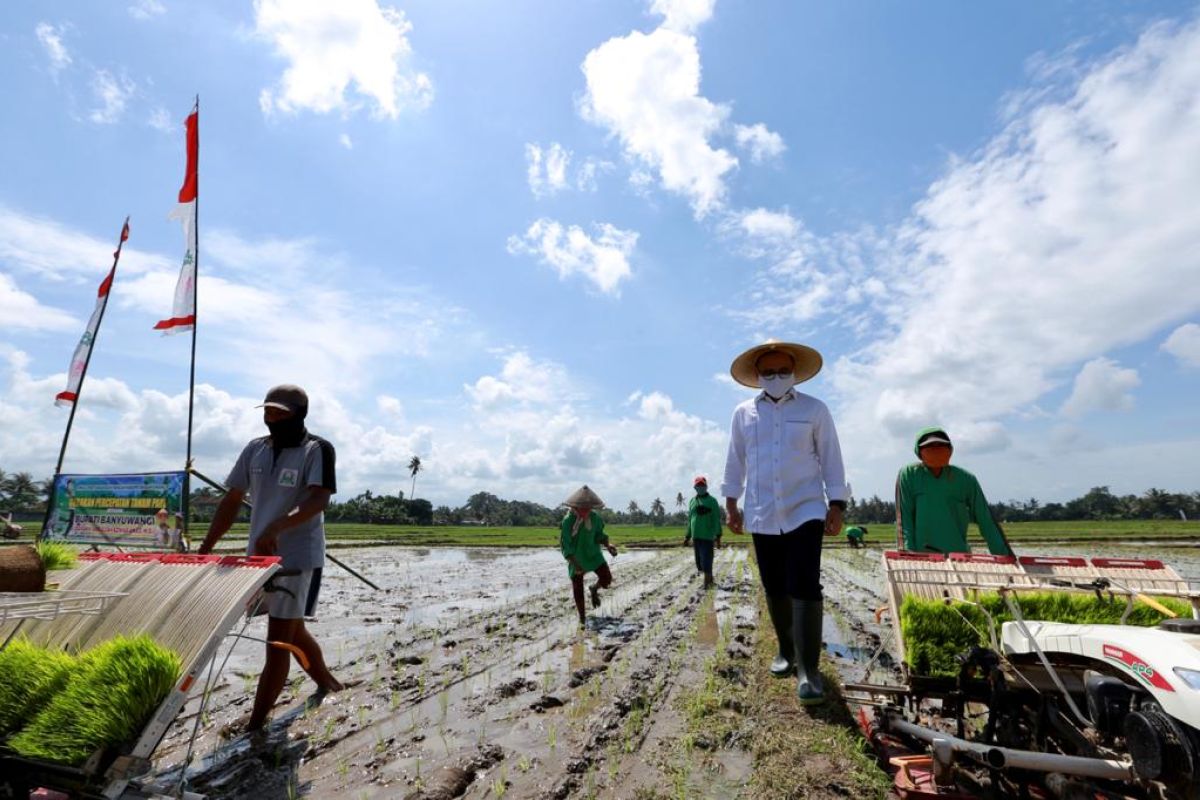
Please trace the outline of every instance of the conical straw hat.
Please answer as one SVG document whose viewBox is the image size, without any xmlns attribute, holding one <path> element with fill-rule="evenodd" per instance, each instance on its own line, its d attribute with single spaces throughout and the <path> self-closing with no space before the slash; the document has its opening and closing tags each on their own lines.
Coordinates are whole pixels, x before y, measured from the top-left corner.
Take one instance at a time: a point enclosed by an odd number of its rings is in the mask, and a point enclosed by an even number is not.
<svg viewBox="0 0 1200 800">
<path fill-rule="evenodd" d="M 794 375 L 797 384 L 807 381 L 819 373 L 824 362 L 819 352 L 808 346 L 769 339 L 764 343 L 751 348 L 737 357 L 731 365 L 731 375 L 740 384 L 753 388 L 760 388 L 756 362 L 764 354 L 775 351 L 783 352 L 791 356 L 795 363 Z"/>
<path fill-rule="evenodd" d="M 586 485 L 583 486 L 571 494 L 563 503 L 564 506 L 575 508 L 603 508 L 604 504 L 600 497 Z"/>
</svg>

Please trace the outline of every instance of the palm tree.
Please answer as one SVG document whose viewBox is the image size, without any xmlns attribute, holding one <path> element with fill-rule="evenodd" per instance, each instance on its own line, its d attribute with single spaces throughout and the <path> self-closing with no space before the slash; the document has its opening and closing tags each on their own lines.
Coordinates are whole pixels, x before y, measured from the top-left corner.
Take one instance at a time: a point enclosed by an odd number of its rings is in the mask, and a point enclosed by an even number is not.
<svg viewBox="0 0 1200 800">
<path fill-rule="evenodd" d="M 630 517 L 630 523 L 637 523 L 641 512 L 640 508 L 635 500 L 631 500 L 628 505 L 627 510 Z"/>
<path fill-rule="evenodd" d="M 677 509 L 682 509 L 684 505 L 684 496 L 682 492 L 678 492 L 676 499 L 676 505 Z"/>
<path fill-rule="evenodd" d="M 39 488 L 29 472 L 18 472 L 5 478 L 2 489 L 9 505 L 15 510 L 25 510 L 31 508 L 37 504 L 39 497 Z"/>
<path fill-rule="evenodd" d="M 650 512 L 654 519 L 656 524 L 661 525 L 665 516 L 665 506 L 660 498 L 655 498 L 650 507 Z"/>
<path fill-rule="evenodd" d="M 415 479 L 422 466 L 419 456 L 414 455 L 410 460 L 408 467 L 412 480 L 412 484 L 410 493 L 410 497 L 415 499 Z"/>
</svg>

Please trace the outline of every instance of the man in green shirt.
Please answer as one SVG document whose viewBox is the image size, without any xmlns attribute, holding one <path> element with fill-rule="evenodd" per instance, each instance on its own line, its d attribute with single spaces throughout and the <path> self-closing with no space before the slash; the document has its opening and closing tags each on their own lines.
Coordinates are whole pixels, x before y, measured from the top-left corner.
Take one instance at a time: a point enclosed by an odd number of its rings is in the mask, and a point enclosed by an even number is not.
<svg viewBox="0 0 1200 800">
<path fill-rule="evenodd" d="M 714 548 L 719 546 L 722 530 L 722 523 L 719 504 L 708 492 L 706 477 L 698 476 L 694 480 L 695 497 L 690 500 L 688 514 L 688 525 L 684 541 L 684 547 L 693 542 L 697 571 L 704 574 L 704 588 L 708 589 L 715 585 L 712 573 L 713 566 Z"/>
<path fill-rule="evenodd" d="M 856 549 L 865 547 L 864 541 L 868 530 L 864 527 L 855 525 L 856 526 L 850 526 L 845 529 L 845 534 L 850 547 Z"/>
<path fill-rule="evenodd" d="M 564 504 L 569 509 L 561 524 L 560 541 L 561 551 L 568 564 L 568 571 L 572 584 L 574 601 L 577 609 L 581 628 L 586 627 L 586 611 L 583 588 L 585 574 L 592 571 L 597 575 L 597 581 L 589 588 L 593 609 L 600 604 L 599 590 L 612 584 L 612 575 L 601 551 L 602 547 L 615 557 L 617 553 L 604 531 L 604 524 L 596 510 L 604 506 L 603 501 L 586 484 L 568 497 Z"/>
<path fill-rule="evenodd" d="M 1000 527 L 993 518 L 985 497 L 975 476 L 966 470 L 949 464 L 953 449 L 949 436 L 938 426 L 919 431 L 914 449 L 920 461 L 901 468 L 896 485 L 897 538 L 899 549 L 935 553 L 970 552 L 966 536 L 968 523 L 973 521 L 978 525 L 993 555 L 1013 555 L 1012 551 Z"/>
</svg>

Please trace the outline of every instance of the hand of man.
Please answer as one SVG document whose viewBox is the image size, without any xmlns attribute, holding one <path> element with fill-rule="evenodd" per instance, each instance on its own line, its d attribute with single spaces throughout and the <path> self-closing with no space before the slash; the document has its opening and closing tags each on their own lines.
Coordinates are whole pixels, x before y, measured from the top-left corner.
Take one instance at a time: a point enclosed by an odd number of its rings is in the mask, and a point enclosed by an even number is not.
<svg viewBox="0 0 1200 800">
<path fill-rule="evenodd" d="M 721 547 L 721 538 L 717 537 L 714 542 L 714 549 L 720 549 Z"/>
<path fill-rule="evenodd" d="M 690 539 L 689 537 L 685 537 L 683 541 L 683 546 L 686 547 L 690 545 Z"/>
<path fill-rule="evenodd" d="M 618 551 L 616 547 L 612 545 L 607 545 L 606 548 L 608 552 L 611 556 L 616 557 L 618 553 Z"/>
<path fill-rule="evenodd" d="M 843 526 L 843 513 L 841 508 L 837 506 L 831 506 L 828 510 L 825 519 L 825 525 L 824 532 L 826 536 L 835 536 L 839 535 Z"/>
<path fill-rule="evenodd" d="M 737 506 L 736 499 L 727 500 L 726 508 L 728 519 L 727 526 L 736 534 L 743 534 L 743 518 L 742 513 Z"/>
<path fill-rule="evenodd" d="M 255 542 L 255 555 L 268 556 L 276 554 L 279 533 L 279 529 L 276 522 L 271 522 L 264 530 Z"/>
</svg>

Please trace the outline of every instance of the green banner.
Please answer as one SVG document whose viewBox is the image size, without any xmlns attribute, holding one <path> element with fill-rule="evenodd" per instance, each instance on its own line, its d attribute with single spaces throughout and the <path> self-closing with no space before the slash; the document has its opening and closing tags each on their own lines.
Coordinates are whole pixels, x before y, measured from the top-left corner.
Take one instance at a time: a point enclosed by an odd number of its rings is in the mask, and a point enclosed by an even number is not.
<svg viewBox="0 0 1200 800">
<path fill-rule="evenodd" d="M 133 547 L 180 552 L 187 548 L 182 514 L 185 471 L 139 474 L 103 475 L 59 474 L 54 479 L 47 525 L 42 538 L 87 545 Z"/>
</svg>

